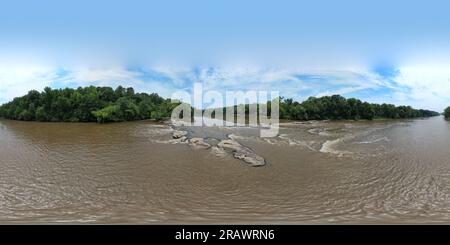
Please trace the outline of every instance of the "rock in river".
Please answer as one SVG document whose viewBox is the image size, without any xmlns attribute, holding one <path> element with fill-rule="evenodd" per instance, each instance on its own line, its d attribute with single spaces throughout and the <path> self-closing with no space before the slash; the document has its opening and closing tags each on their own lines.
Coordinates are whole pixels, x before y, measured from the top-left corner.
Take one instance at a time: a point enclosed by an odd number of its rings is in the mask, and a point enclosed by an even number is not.
<svg viewBox="0 0 450 245">
<path fill-rule="evenodd" d="M 186 131 L 175 130 L 173 133 L 173 138 L 175 139 L 179 139 L 186 136 L 189 133 Z"/>
<path fill-rule="evenodd" d="M 249 148 L 242 145 L 238 142 L 234 140 L 230 139 L 226 139 L 228 140 L 223 140 L 219 142 L 218 147 L 229 149 L 233 152 L 233 156 L 238 159 L 242 160 L 247 163 L 252 165 L 253 166 L 264 166 L 266 163 L 264 158 L 260 156 L 255 153 Z"/>
<path fill-rule="evenodd" d="M 206 149 L 211 147 L 211 145 L 205 142 L 203 138 L 192 138 L 188 140 L 190 145 L 195 147 L 197 148 L 201 148 Z"/>
</svg>

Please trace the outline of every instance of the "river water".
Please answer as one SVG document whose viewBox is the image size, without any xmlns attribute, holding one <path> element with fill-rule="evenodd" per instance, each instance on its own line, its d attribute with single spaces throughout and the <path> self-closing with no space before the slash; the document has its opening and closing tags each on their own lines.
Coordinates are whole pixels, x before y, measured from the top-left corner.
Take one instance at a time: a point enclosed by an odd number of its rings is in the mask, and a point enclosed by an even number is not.
<svg viewBox="0 0 450 245">
<path fill-rule="evenodd" d="M 252 129 L 240 128 L 185 129 L 190 137 L 201 137 L 211 144 L 230 137 L 266 160 L 266 166 L 254 167 L 215 147 L 200 147 L 171 139 L 175 128 L 167 124 L 159 124 L 146 121 L 109 124 L 79 123 L 47 123 L 0 120 L 0 223 L 148 223 L 152 224 L 243 223 L 295 223 L 450 223 L 450 123 L 439 116 L 427 119 L 375 121 L 371 122 L 336 121 L 282 122 L 279 136 L 274 138 L 259 138 Z"/>
</svg>

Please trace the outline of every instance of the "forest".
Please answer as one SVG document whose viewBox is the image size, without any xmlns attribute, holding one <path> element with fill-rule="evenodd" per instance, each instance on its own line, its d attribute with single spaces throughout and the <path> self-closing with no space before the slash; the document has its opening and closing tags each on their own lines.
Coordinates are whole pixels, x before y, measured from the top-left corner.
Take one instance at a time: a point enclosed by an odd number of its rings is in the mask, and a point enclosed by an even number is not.
<svg viewBox="0 0 450 245">
<path fill-rule="evenodd" d="M 15 98 L 10 102 L 0 106 L 0 116 L 8 119 L 30 121 L 71 122 L 114 122 L 150 119 L 160 120 L 171 116 L 171 112 L 179 104 L 171 103 L 171 99 L 164 99 L 157 94 L 135 93 L 134 89 L 120 86 L 115 89 L 108 87 L 98 87 L 91 86 L 74 89 L 69 88 L 61 89 L 53 89 L 46 87 L 41 93 L 35 90 L 29 91 L 27 95 Z M 301 103 L 289 98 L 280 98 L 280 119 L 301 120 L 325 120 L 330 119 L 334 120 L 347 119 L 356 120 L 363 119 L 370 120 L 380 118 L 411 118 L 436 116 L 441 114 L 429 110 L 415 109 L 409 106 L 397 106 L 390 104 L 375 104 L 366 102 L 353 98 L 348 99 L 339 95 L 334 95 L 317 98 L 311 97 Z M 445 117 L 450 117 L 450 106 L 445 112 Z M 268 102 L 268 109 L 270 114 L 270 102 Z M 248 104 L 245 109 L 248 113 Z"/>
<path fill-rule="evenodd" d="M 346 99 L 345 97 L 338 95 L 331 95 L 318 98 L 312 97 L 301 103 L 297 102 L 292 99 L 281 99 L 280 104 L 280 118 L 295 120 L 304 120 L 349 119 L 356 120 L 363 119 L 370 120 L 380 118 L 390 118 L 392 119 L 426 117 L 437 116 L 441 114 L 434 111 L 419 109 L 415 109 L 409 106 L 397 106 L 390 104 L 375 104 L 361 101 L 361 100 L 353 98 Z"/>
<path fill-rule="evenodd" d="M 87 87 L 80 87 L 76 89 L 67 88 L 63 89 L 53 89 L 46 87 L 41 93 L 35 90 L 29 91 L 27 95 L 15 98 L 10 102 L 5 104 L 0 107 L 0 116 L 9 119 L 31 121 L 72 122 L 111 122 L 128 121 L 148 119 L 160 119 L 166 117 L 170 117 L 171 112 L 176 105 L 171 103 L 170 99 L 164 99 L 157 94 L 135 93 L 133 88 L 125 88 L 119 85 L 115 90 L 110 87 L 98 87 L 91 86 Z"/>
</svg>

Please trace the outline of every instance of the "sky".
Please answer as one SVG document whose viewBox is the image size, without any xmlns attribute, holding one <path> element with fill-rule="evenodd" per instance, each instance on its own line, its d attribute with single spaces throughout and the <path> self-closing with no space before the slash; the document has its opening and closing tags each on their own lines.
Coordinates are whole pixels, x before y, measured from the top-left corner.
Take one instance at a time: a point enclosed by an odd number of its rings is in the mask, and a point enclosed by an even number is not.
<svg viewBox="0 0 450 245">
<path fill-rule="evenodd" d="M 450 105 L 450 29 L 450 2 L 433 0 L 421 1 L 395 1 L 317 0 L 313 1 L 287 0 L 223 0 L 107 1 L 102 0 L 52 1 L 1 0 L 0 9 L 0 103 L 4 103 L 33 89 L 40 90 L 47 86 L 55 88 L 86 86 L 131 86 L 140 92 L 156 92 L 166 97 L 179 90 L 191 91 L 194 82 L 203 83 L 205 90 L 278 90 L 281 95 L 301 101 L 311 96 L 339 94 L 375 103 L 390 103 L 440 111 Z"/>
</svg>

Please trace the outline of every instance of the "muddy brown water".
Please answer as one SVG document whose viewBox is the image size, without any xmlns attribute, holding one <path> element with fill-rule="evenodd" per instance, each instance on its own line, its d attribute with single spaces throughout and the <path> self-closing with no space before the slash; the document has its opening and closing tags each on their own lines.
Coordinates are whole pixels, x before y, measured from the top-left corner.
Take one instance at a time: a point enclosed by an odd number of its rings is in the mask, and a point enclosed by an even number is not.
<svg viewBox="0 0 450 245">
<path fill-rule="evenodd" d="M 274 138 L 258 138 L 254 130 L 243 128 L 211 128 L 203 130 L 188 129 L 190 135 L 217 141 L 230 136 L 267 160 L 264 167 L 252 167 L 228 154 L 218 154 L 210 149 L 198 149 L 187 144 L 174 142 L 171 138 L 173 129 L 168 125 L 149 122 L 136 122 L 109 124 L 47 123 L 0 120 L 0 223 L 148 223 L 152 224 L 243 223 L 295 223 L 450 223 L 450 123 L 441 117 L 427 119 L 362 122 L 341 121 L 337 122 L 292 122 L 282 123 L 279 136 Z"/>
</svg>

